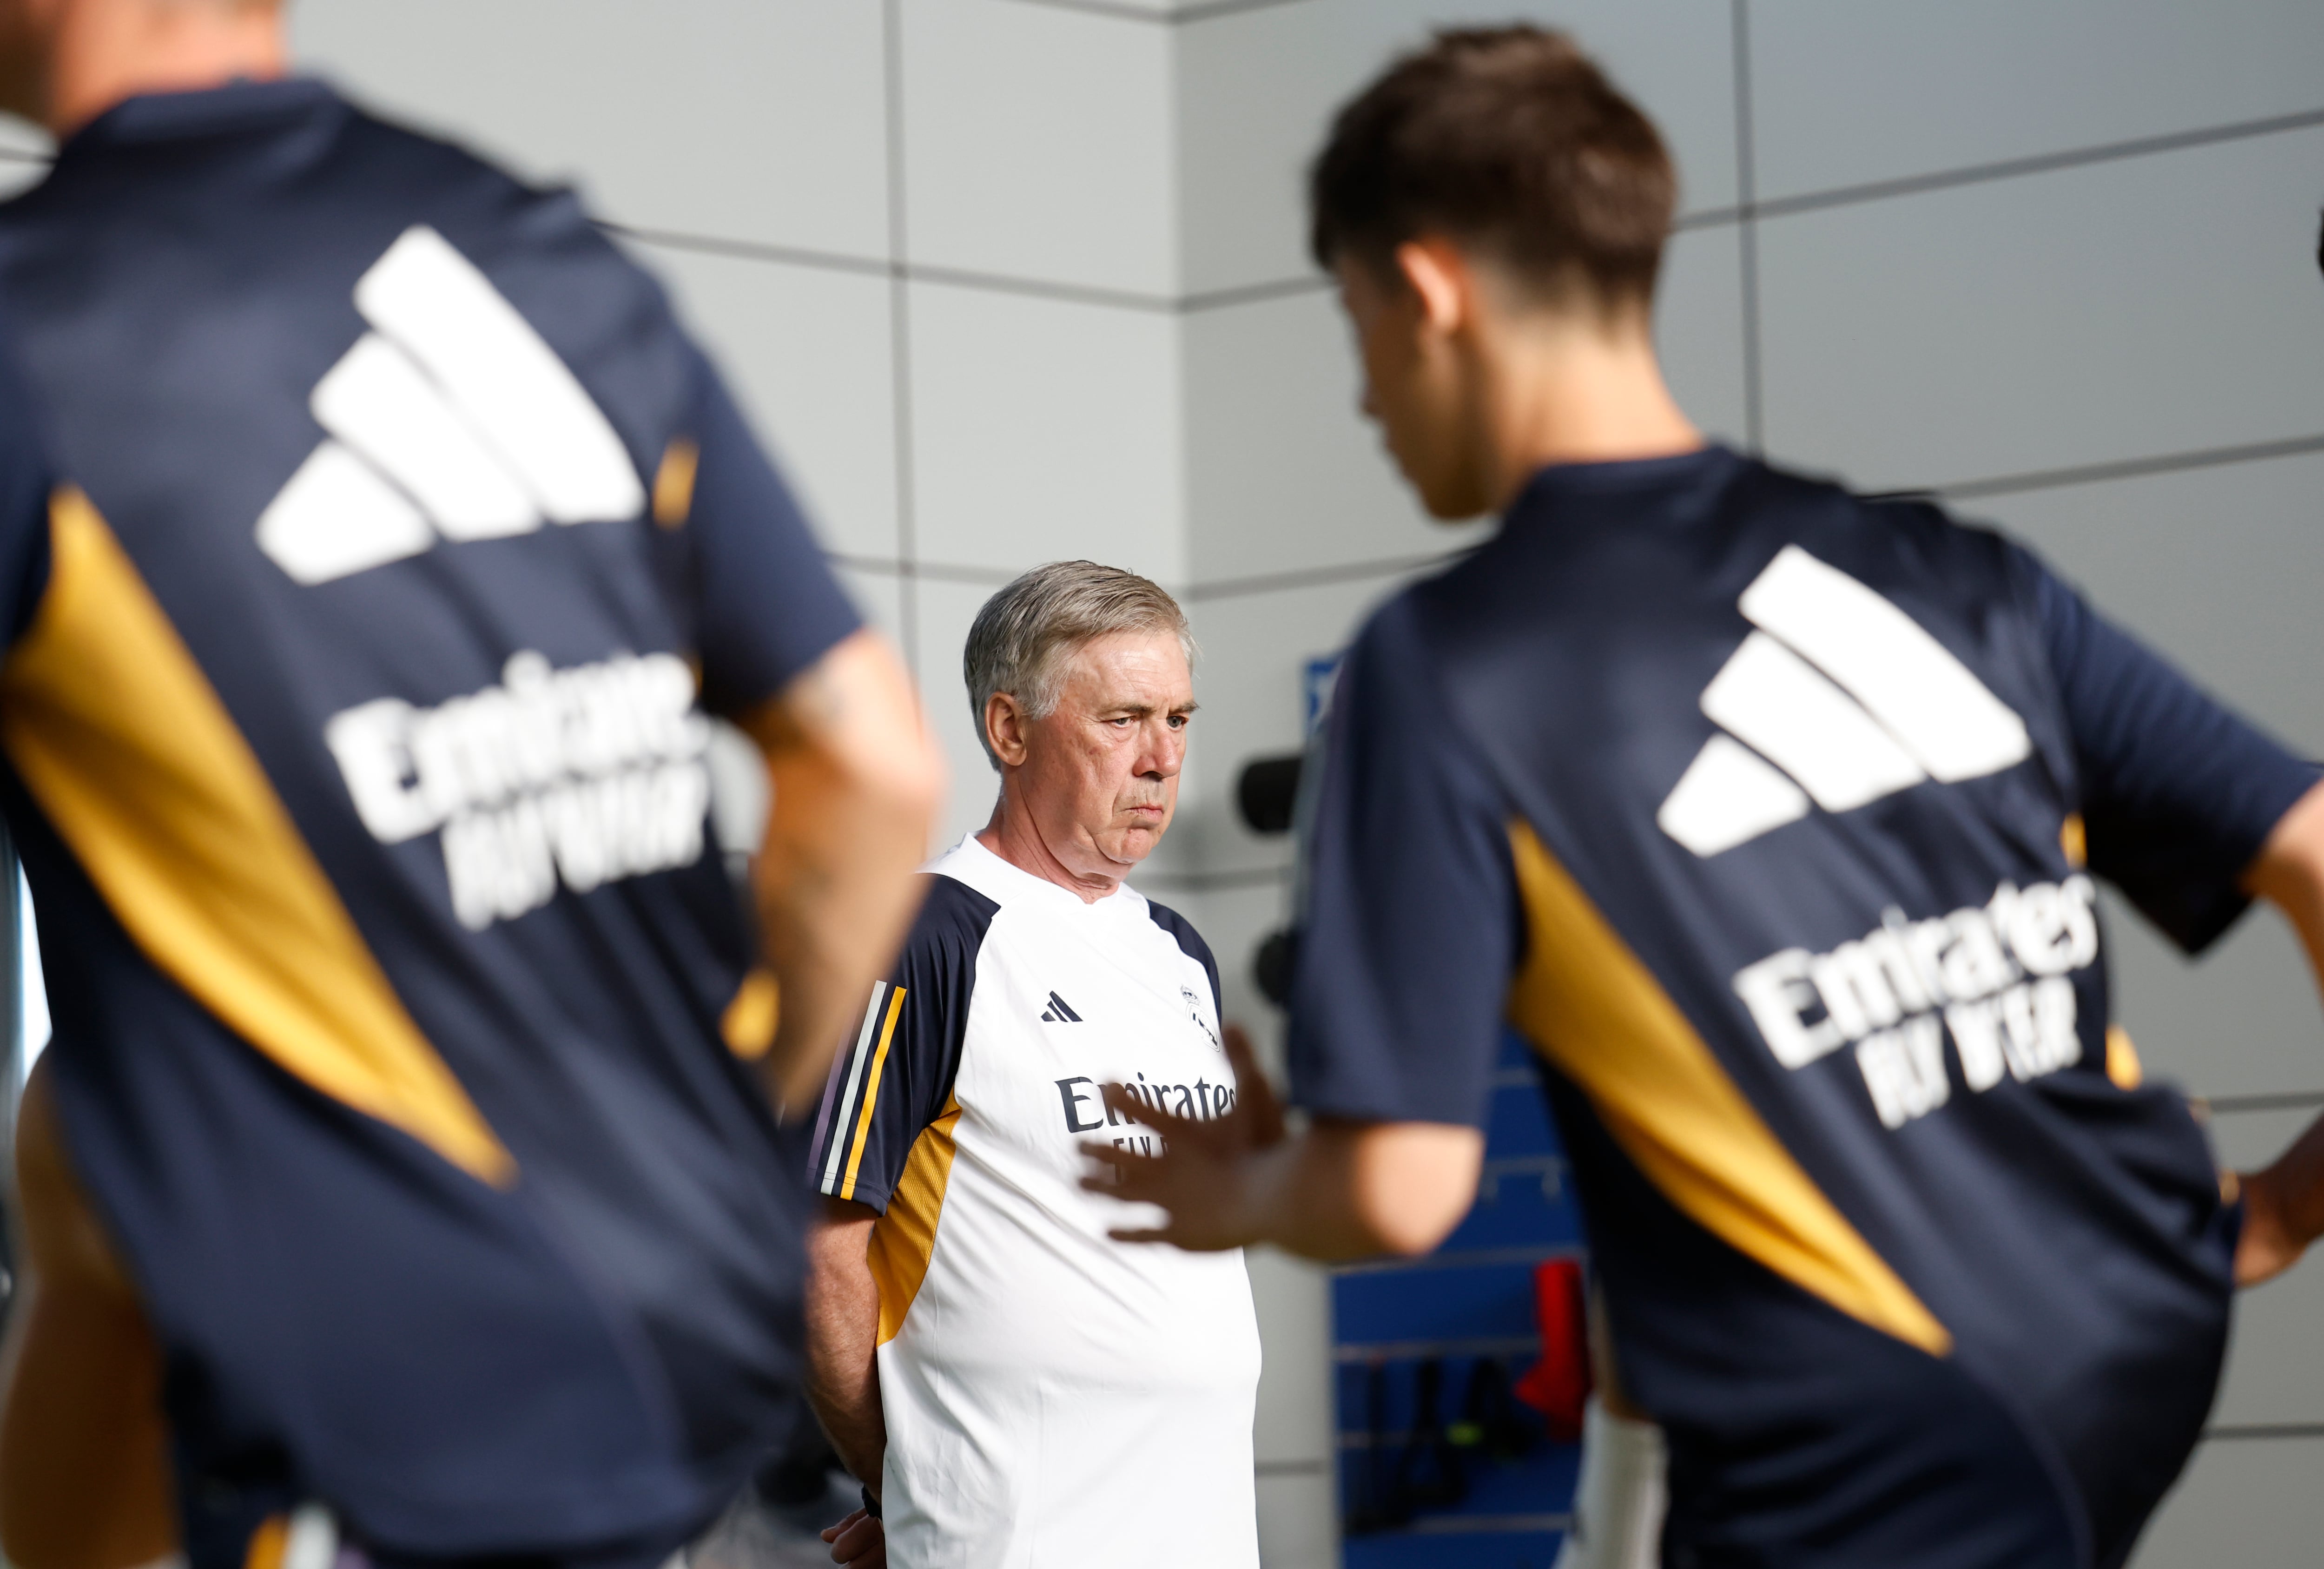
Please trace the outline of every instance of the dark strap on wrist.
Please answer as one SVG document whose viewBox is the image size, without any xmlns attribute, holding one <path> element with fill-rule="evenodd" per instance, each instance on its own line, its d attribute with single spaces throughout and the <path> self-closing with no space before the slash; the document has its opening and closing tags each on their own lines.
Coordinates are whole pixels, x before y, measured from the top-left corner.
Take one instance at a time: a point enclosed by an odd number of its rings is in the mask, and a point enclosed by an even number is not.
<svg viewBox="0 0 2324 1569">
<path fill-rule="evenodd" d="M 879 1521 L 883 1518 L 880 1501 L 870 1491 L 868 1485 L 861 1487 L 861 1495 L 863 1509 L 870 1518 Z"/>
</svg>

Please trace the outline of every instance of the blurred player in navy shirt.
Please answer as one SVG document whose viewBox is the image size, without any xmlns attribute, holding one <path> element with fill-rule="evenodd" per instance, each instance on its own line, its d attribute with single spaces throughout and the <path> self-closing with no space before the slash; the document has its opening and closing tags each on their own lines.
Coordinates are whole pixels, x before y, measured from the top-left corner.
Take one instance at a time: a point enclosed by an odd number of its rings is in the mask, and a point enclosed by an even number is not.
<svg viewBox="0 0 2324 1569">
<path fill-rule="evenodd" d="M 269 0 L 0 0 L 0 98 L 59 135 L 54 170 L 0 213 L 0 285 L 47 448 L 44 475 L 0 460 L 0 794 L 39 908 L 55 1035 L 28 1092 L 18 1143 L 29 1257 L 0 1428 L 0 1537 L 21 1569 L 113 1569 L 181 1548 L 194 1567 L 282 1562 L 659 1564 L 701 1528 L 788 1429 L 798 1407 L 806 1192 L 782 1112 L 812 1106 L 837 1043 L 908 923 L 938 773 L 898 660 L 859 623 L 780 480 L 658 288 L 561 192 L 528 189 L 463 151 L 378 121 L 285 67 L 280 7 Z M 756 740 L 776 801 L 748 910 L 706 834 L 711 715 Z"/>
<path fill-rule="evenodd" d="M 1507 1019 L 1534 1045 L 1576 1175 L 1624 1392 L 1668 1435 L 1670 1509 L 1662 1551 L 1671 1565 L 2113 1566 L 2181 1469 L 2211 1404 L 2235 1288 L 2280 1272 L 2324 1227 L 2316 1131 L 2270 1170 L 2223 1180 L 2182 1095 L 2147 1083 L 2110 1012 L 2095 878 L 2107 881 L 2188 951 L 2210 944 L 2259 896 L 2278 905 L 2324 964 L 2324 799 L 2316 768 L 2240 720 L 2101 616 L 2031 553 L 1921 503 L 1877 503 L 1705 442 L 1666 393 L 1653 351 L 1649 305 L 1675 198 L 1672 165 L 1653 126 L 1563 36 L 1518 28 L 1440 36 L 1346 106 L 1313 174 L 1314 254 L 1336 277 L 1366 367 L 1365 409 L 1432 515 L 1501 514 L 1499 536 L 1452 569 L 1393 598 L 1363 627 L 1339 679 L 1306 857 L 1288 1053 L 1306 1133 L 1276 1138 L 1256 1086 L 1224 1123 L 1185 1124 L 1114 1100 L 1169 1136 L 1164 1158 L 1093 1147 L 1124 1193 L 1172 1212 L 1154 1238 L 1204 1249 L 1270 1241 L 1319 1258 L 1431 1248 L 1471 1203 L 1496 1037 Z"/>
</svg>

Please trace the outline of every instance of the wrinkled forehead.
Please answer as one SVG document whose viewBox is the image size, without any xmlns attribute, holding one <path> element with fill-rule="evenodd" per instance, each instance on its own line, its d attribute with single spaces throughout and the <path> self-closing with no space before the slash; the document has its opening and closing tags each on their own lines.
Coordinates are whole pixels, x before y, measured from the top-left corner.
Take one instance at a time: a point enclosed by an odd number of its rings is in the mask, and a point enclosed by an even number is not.
<svg viewBox="0 0 2324 1569">
<path fill-rule="evenodd" d="M 1185 643 L 1174 630 L 1157 629 L 1107 633 L 1081 642 L 1061 653 L 1058 672 L 1060 706 L 1083 710 L 1130 706 L 1163 711 L 1188 709 L 1194 704 L 1192 674 Z"/>
</svg>

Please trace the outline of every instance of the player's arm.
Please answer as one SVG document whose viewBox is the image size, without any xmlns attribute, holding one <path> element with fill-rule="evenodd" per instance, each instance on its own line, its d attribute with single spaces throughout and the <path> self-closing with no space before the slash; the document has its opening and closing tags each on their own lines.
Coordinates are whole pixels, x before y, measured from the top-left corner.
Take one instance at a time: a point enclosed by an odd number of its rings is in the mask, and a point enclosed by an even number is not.
<svg viewBox="0 0 2324 1569">
<path fill-rule="evenodd" d="M 768 961 L 779 986 L 780 1009 L 775 1040 L 761 1066 L 779 1107 L 805 1106 L 821 1086 L 835 1050 L 903 938 L 920 895 L 913 872 L 924 855 L 943 788 L 943 771 L 901 663 L 877 635 L 860 630 L 836 645 L 743 723 L 763 754 L 772 789 L 769 824 L 752 874 Z"/>
<path fill-rule="evenodd" d="M 1317 1118 L 1303 1133 L 1286 1133 L 1278 1103 L 1240 1027 L 1230 1025 L 1224 1036 L 1239 1093 L 1227 1118 L 1201 1121 L 1155 1111 L 1118 1085 L 1105 1086 L 1109 1110 L 1161 1131 L 1167 1152 L 1156 1159 L 1094 1142 L 1084 1148 L 1106 1171 L 1085 1184 L 1093 1191 L 1162 1206 L 1167 1218 L 1161 1227 L 1117 1231 L 1121 1240 L 1167 1242 L 1192 1251 L 1217 1251 L 1265 1243 L 1321 1261 L 1425 1253 L 1439 1244 L 1472 1204 L 1482 1161 L 1484 1138 L 1475 1128 L 1444 1123 Z"/>
<path fill-rule="evenodd" d="M 2238 1284 L 2255 1285 L 2288 1269 L 2324 1231 L 2324 1118 L 2319 1118 L 2271 1167 L 2242 1176 L 2240 1185 L 2246 1207 L 2236 1260 Z M 2247 891 L 2278 907 L 2296 929 L 2320 985 L 2324 985 L 2324 784 L 2310 789 L 2277 825 L 2245 878 Z"/>
<path fill-rule="evenodd" d="M 808 1239 L 809 1275 L 806 1302 L 808 1398 L 844 1465 L 878 1498 L 887 1440 L 875 1359 L 881 1307 L 868 1249 L 878 1213 L 862 1204 L 825 1196 Z"/>
<path fill-rule="evenodd" d="M 24 1267 L 0 1361 L 0 1550 L 17 1569 L 124 1569 L 161 1559 L 178 1546 L 167 1430 L 161 1406 L 161 1357 L 139 1299 L 71 1172 L 43 1067 L 36 1067 L 22 1102 L 16 1140 L 19 1235 L 24 1241 Z"/>
<path fill-rule="evenodd" d="M 1281 1113 L 1240 1031 L 1228 1032 L 1239 1096 L 1229 1117 L 1197 1125 L 1145 1110 L 1119 1089 L 1108 1089 L 1109 1106 L 1164 1132 L 1165 1154 L 1151 1159 L 1105 1146 L 1087 1147 L 1102 1169 L 1093 1188 L 1162 1204 L 1167 1223 L 1131 1237 L 1209 1250 L 1267 1241 L 1318 1260 L 1426 1252 L 1444 1238 L 1471 1205 L 1483 1157 L 1482 1123 L 1520 928 L 1502 798 L 1448 715 L 1413 608 L 1397 604 L 1367 628 L 1341 676 L 1319 788 L 1303 849 L 1306 885 L 1292 984 L 1289 1054 L 1296 1092 L 1313 1119 L 1303 1133 L 1286 1135 Z"/>
<path fill-rule="evenodd" d="M 2324 795 L 2316 764 L 2295 756 L 2200 689 L 2177 669 L 2099 614 L 2030 555 L 2022 556 L 2071 733 L 2091 871 L 2115 883 L 2163 933 L 2189 954 L 2200 952 L 2234 924 L 2255 896 L 2273 903 L 2290 918 L 2324 981 Z M 2235 1268 L 2240 1284 L 2256 1284 L 2290 1266 L 2324 1227 L 2324 1131 L 2312 1128 L 2273 1166 L 2238 1180 L 2246 1205 Z"/>
</svg>

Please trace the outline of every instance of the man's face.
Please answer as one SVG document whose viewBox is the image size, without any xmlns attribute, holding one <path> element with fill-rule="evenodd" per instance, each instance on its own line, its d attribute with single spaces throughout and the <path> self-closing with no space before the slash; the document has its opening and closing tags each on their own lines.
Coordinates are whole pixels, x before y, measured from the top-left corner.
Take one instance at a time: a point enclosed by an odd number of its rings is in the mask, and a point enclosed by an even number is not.
<svg viewBox="0 0 2324 1569">
<path fill-rule="evenodd" d="M 1177 635 L 1165 632 L 1110 634 L 1093 641 L 1068 656 L 1058 704 L 1047 717 L 1019 720 L 1025 758 L 1008 785 L 1026 808 L 1052 853 L 1075 874 L 1118 878 L 1148 855 L 1172 820 L 1190 718 L 1195 706 L 1188 662 Z"/>
<path fill-rule="evenodd" d="M 1335 265 L 1342 303 L 1356 336 L 1364 374 L 1361 411 L 1380 428 L 1384 444 L 1431 515 L 1443 521 L 1465 520 L 1489 512 L 1494 504 L 1488 432 L 1477 378 L 1453 337 L 1431 322 L 1420 295 L 1399 273 L 1387 273 L 1359 259 L 1345 257 Z"/>
</svg>

